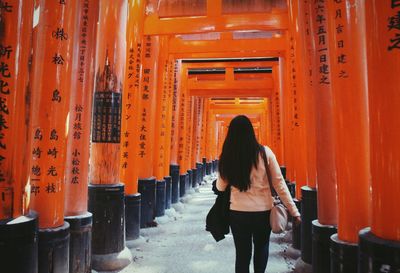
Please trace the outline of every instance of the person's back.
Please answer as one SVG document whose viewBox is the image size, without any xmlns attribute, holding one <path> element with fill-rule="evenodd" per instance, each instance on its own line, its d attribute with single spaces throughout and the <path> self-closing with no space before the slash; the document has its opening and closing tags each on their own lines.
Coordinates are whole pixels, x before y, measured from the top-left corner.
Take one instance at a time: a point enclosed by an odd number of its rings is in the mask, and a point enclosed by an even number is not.
<svg viewBox="0 0 400 273">
<path fill-rule="evenodd" d="M 244 273 L 249 272 L 249 266 L 252 250 L 252 240 L 254 243 L 254 272 L 257 273 L 265 272 L 268 259 L 269 239 L 271 230 L 269 222 L 270 211 L 273 205 L 273 199 L 269 185 L 268 178 L 265 167 L 268 166 L 271 174 L 273 186 L 290 213 L 300 221 L 300 215 L 291 197 L 281 173 L 277 160 L 270 148 L 261 146 L 257 141 L 255 137 L 254 130 L 249 119 L 244 116 L 237 116 L 231 121 L 219 161 L 219 173 L 216 185 L 219 191 L 224 191 L 229 185 L 231 189 L 230 220 L 230 224 L 234 240 L 236 251 L 236 258 L 235 269 L 236 273 Z M 261 153 L 265 153 L 268 162 L 265 164 Z"/>
</svg>

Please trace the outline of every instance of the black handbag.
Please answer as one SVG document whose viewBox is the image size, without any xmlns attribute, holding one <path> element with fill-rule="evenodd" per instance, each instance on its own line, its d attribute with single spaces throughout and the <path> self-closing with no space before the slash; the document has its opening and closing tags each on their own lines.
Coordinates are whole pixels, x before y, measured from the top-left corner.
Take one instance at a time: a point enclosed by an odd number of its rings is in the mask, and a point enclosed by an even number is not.
<svg viewBox="0 0 400 273">
<path fill-rule="evenodd" d="M 206 219 L 206 231 L 209 231 L 217 242 L 225 238 L 225 235 L 229 233 L 229 221 L 230 199 L 230 187 L 228 186 L 225 191 L 217 193 L 217 196 L 214 204 L 208 213 Z"/>
</svg>

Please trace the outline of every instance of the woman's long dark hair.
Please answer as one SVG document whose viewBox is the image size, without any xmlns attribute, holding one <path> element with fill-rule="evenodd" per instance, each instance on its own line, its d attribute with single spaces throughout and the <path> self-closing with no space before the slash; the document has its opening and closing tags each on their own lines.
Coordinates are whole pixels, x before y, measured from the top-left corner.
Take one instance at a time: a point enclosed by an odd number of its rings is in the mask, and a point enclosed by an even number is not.
<svg viewBox="0 0 400 273">
<path fill-rule="evenodd" d="M 253 166 L 257 168 L 259 154 L 262 148 L 256 139 L 253 127 L 249 119 L 243 115 L 238 115 L 230 123 L 227 135 L 223 145 L 222 152 L 219 159 L 219 164 L 218 168 L 220 177 L 227 181 L 232 186 L 236 187 L 241 191 L 247 191 L 250 187 L 250 173 Z"/>
</svg>

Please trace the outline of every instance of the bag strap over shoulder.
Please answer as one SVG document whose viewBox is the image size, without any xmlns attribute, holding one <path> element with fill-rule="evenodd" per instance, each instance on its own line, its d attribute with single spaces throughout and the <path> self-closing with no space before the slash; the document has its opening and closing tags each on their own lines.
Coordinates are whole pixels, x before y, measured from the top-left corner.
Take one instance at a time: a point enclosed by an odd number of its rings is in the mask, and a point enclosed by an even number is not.
<svg viewBox="0 0 400 273">
<path fill-rule="evenodd" d="M 265 149 L 264 146 L 261 146 L 261 151 L 262 159 L 263 159 L 269 184 L 271 193 L 271 195 L 275 198 L 277 195 L 276 191 L 274 189 L 272 182 L 272 178 L 268 162 Z"/>
</svg>

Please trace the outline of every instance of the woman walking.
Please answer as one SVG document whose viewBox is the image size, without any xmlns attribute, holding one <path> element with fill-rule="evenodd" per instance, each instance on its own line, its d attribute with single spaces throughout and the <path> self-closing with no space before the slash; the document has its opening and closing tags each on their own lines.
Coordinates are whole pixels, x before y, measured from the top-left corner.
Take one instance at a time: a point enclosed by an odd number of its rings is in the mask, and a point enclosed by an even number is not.
<svg viewBox="0 0 400 273">
<path fill-rule="evenodd" d="M 236 252 L 235 273 L 248 273 L 252 252 L 252 247 L 254 243 L 254 273 L 264 273 L 267 265 L 269 252 L 269 241 L 271 230 L 269 219 L 270 211 L 273 205 L 273 200 L 265 167 L 268 166 L 271 174 L 272 185 L 289 212 L 295 219 L 297 224 L 301 222 L 300 214 L 293 201 L 281 173 L 279 165 L 274 154 L 270 148 L 261 146 L 256 139 L 253 127 L 250 121 L 246 116 L 241 115 L 236 117 L 231 121 L 219 161 L 219 174 L 216 186 L 219 191 L 224 191 L 227 187 L 231 187 L 230 210 L 230 225 L 234 240 Z M 262 159 L 267 158 L 267 165 Z"/>
</svg>

